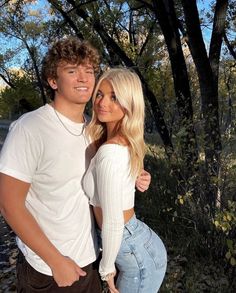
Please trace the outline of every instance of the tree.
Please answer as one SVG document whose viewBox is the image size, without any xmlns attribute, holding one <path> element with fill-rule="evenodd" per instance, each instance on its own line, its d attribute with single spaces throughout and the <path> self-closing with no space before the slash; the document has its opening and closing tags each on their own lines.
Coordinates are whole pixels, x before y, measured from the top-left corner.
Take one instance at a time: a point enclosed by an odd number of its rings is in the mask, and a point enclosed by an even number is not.
<svg viewBox="0 0 236 293">
<path fill-rule="evenodd" d="M 102 24 L 99 12 L 102 8 L 101 7 L 107 7 L 108 2 L 104 1 L 102 6 L 100 1 L 90 1 L 78 4 L 76 1 L 71 0 L 62 2 L 59 6 L 58 1 L 48 0 L 59 13 L 61 13 L 65 21 L 69 21 L 69 25 L 74 21 L 76 27 L 76 20 L 73 20 L 72 13 L 84 20 L 85 24 L 92 30 L 96 32 L 102 41 L 104 46 L 109 54 L 108 60 L 113 64 L 122 64 L 134 68 L 140 77 L 144 86 L 144 89 L 150 105 L 150 108 L 155 120 L 157 128 L 162 139 L 168 155 L 171 156 L 173 153 L 173 146 L 163 116 L 163 114 L 159 106 L 156 98 L 149 86 L 147 81 L 134 60 L 127 54 L 122 45 L 122 41 L 118 41 L 123 38 L 120 33 L 120 29 L 115 27 L 109 28 L 106 27 L 106 23 Z M 113 18 L 118 19 L 119 17 L 113 13 L 109 5 L 105 15 L 110 19 Z M 120 13 L 124 13 L 121 8 L 117 9 Z M 71 4 L 71 8 L 67 7 Z M 132 35 L 130 31 L 128 35 Z M 131 8 L 130 13 L 133 12 Z M 112 34 L 109 34 L 110 30 Z M 101 12 L 103 15 L 104 11 Z"/>
<path fill-rule="evenodd" d="M 218 87 L 218 80 L 220 56 L 226 17 L 226 13 L 228 4 L 227 0 L 216 0 L 213 26 L 212 31 L 212 35 L 210 45 L 209 56 L 208 58 L 207 53 L 202 35 L 196 1 L 190 1 L 182 0 L 182 5 L 183 5 L 188 42 L 192 57 L 196 67 L 198 76 L 201 94 L 202 107 L 204 123 L 205 154 L 206 170 L 209 188 L 206 189 L 206 196 L 207 202 L 211 208 L 212 213 L 216 204 L 217 195 L 216 180 L 215 178 L 218 178 L 220 165 L 220 155 L 222 150 L 219 123 Z"/>
<path fill-rule="evenodd" d="M 12 56 L 14 53 L 13 51 L 9 51 L 4 55 L 0 54 L 0 76 L 6 84 L 12 88 L 15 88 L 15 86 L 12 79 L 13 77 L 11 71 L 7 68 L 7 64 L 8 60 L 12 58 Z"/>
<path fill-rule="evenodd" d="M 21 1 L 19 0 L 13 3 L 10 1 L 5 3 L 1 11 L 0 16 L 0 33 L 10 40 L 14 39 L 18 42 L 21 47 L 21 54 L 24 47 L 26 50 L 30 58 L 34 74 L 33 75 L 33 79 L 36 79 L 36 83 L 41 93 L 42 101 L 45 104 L 47 100 L 44 91 L 42 83 L 40 76 L 40 72 L 39 65 L 40 60 L 38 57 L 38 51 L 40 47 L 40 34 L 45 28 L 42 22 L 42 18 L 40 14 L 35 14 L 27 8 L 27 3 L 31 3 L 33 1 Z M 1 76 L 4 78 L 4 75 Z"/>
<path fill-rule="evenodd" d="M 3 89 L 0 94 L 0 115 L 2 118 L 13 119 L 18 118 L 18 116 L 26 112 L 34 110 L 40 106 L 40 102 L 39 93 L 34 90 L 34 87 L 30 79 L 26 75 L 22 75 L 22 72 L 16 72 L 12 74 L 12 81 L 14 84 L 14 88 L 8 86 Z"/>
<path fill-rule="evenodd" d="M 146 5 L 156 16 L 165 38 L 172 66 L 172 71 L 175 84 L 175 91 L 179 112 L 183 117 L 182 121 L 191 127 L 186 129 L 189 136 L 190 134 L 190 139 L 186 141 L 185 147 L 188 151 L 187 145 L 194 147 L 190 142 L 194 140 L 194 132 L 192 120 L 192 109 L 188 78 L 183 51 L 180 40 L 179 31 L 182 31 L 183 35 L 189 47 L 197 71 L 201 94 L 202 108 L 204 123 L 204 136 L 205 144 L 204 146 L 205 152 L 206 172 L 208 180 L 205 191 L 207 204 L 211 207 L 211 212 L 213 212 L 217 197 L 216 178 L 218 178 L 220 165 L 221 142 L 219 125 L 218 86 L 218 79 L 220 55 L 226 20 L 226 15 L 228 4 L 228 0 L 216 0 L 215 9 L 211 40 L 210 44 L 209 57 L 208 57 L 203 38 L 196 1 L 181 0 L 182 7 L 177 3 L 172 0 L 145 1 L 137 1 Z M 176 8 L 183 9 L 183 18 L 178 20 L 176 17 Z"/>
<path fill-rule="evenodd" d="M 217 185 L 215 183 L 219 173 L 220 164 L 221 142 L 219 125 L 218 86 L 218 77 L 220 56 L 228 4 L 227 0 L 216 0 L 210 47 L 208 58 L 202 34 L 196 1 L 187 1 L 175 2 L 171 0 L 143 1 L 129 1 L 125 3 L 117 1 L 91 1 L 79 3 L 72 0 L 62 2 L 59 9 L 57 1 L 50 0 L 50 3 L 61 13 L 66 21 L 65 14 L 76 25 L 75 15 L 82 19 L 86 25 L 98 35 L 110 56 L 116 56 L 110 60 L 118 60 L 118 63 L 135 68 L 143 83 L 153 116 L 155 117 L 156 125 L 168 153 L 173 156 L 173 145 L 160 108 L 155 95 L 151 90 L 144 73 L 139 67 L 138 59 L 144 51 L 143 47 L 149 42 L 148 38 L 153 37 L 153 31 L 158 32 L 157 25 L 161 28 L 170 57 L 180 124 L 181 125 L 182 153 L 185 158 L 185 165 L 188 175 L 192 174 L 191 166 L 198 158 L 196 137 L 193 122 L 192 100 L 186 63 L 181 41 L 180 30 L 187 42 L 197 71 L 200 88 L 204 128 L 206 175 L 209 180 L 206 185 L 205 194 L 207 203 L 213 212 L 216 201 Z M 146 40 L 140 44 L 136 41 L 140 35 L 140 27 L 134 25 L 134 17 L 137 24 L 142 17 L 148 19 L 149 29 L 147 24 L 141 35 Z M 127 31 L 129 42 L 129 50 L 133 50 L 133 57 L 121 41 Z M 109 21 L 113 17 L 116 21 L 109 25 L 102 16 L 106 10 L 106 17 Z M 182 19 L 177 18 L 178 11 L 183 12 Z M 128 16 L 129 24 L 124 22 L 124 16 Z"/>
<path fill-rule="evenodd" d="M 225 0 L 216 0 L 213 5 L 212 32 L 209 55 L 205 45 L 196 1 L 178 0 L 159 0 L 155 1 L 141 0 L 119 1 L 91 0 L 85 1 L 65 0 L 59 1 L 49 0 L 51 7 L 51 17 L 46 19 L 47 26 L 54 29 L 48 29 L 41 41 L 45 44 L 53 39 L 54 34 L 64 35 L 72 34 L 82 39 L 90 39 L 95 46 L 100 49 L 103 60 L 102 67 L 121 65 L 132 67 L 139 75 L 143 84 L 147 103 L 148 111 L 153 117 L 167 154 L 174 170 L 178 162 L 175 174 L 181 181 L 179 185 L 187 188 L 199 166 L 198 157 L 202 146 L 200 137 L 196 135 L 195 123 L 202 125 L 204 136 L 205 169 L 204 200 L 210 207 L 212 214 L 216 203 L 217 185 L 221 161 L 221 137 L 219 121 L 218 82 L 219 75 L 220 57 L 223 38 L 228 41 L 227 46 L 233 56 L 233 42 L 228 38 L 229 22 L 233 24 L 233 16 L 227 16 L 227 10 L 233 15 L 236 8 Z M 40 40 L 39 35 L 40 28 L 37 32 L 31 21 L 25 22 L 22 17 L 25 13 L 25 1 L 17 0 L 15 7 L 21 7 L 14 17 L 25 24 L 20 36 L 21 42 L 27 50 L 29 59 L 37 62 L 28 62 L 32 68 L 28 67 L 39 78 L 36 68 L 40 60 L 40 52 L 36 41 L 29 44 L 25 32 L 34 40 Z M 160 95 L 158 75 L 169 62 L 171 67 L 173 84 L 176 108 L 172 107 L 172 117 L 166 115 L 165 107 L 159 103 L 164 100 Z M 195 67 L 200 89 L 202 121 L 194 121 L 193 103 L 198 97 L 191 87 L 191 73 L 187 66 Z M 13 28 L 19 35 L 19 30 L 14 21 L 10 22 L 8 18 L 3 18 L 6 32 L 10 35 L 10 31 L 6 31 L 6 23 L 14 24 Z M 190 56 L 187 60 L 186 51 Z M 227 23 L 227 30 L 224 29 Z"/>
</svg>

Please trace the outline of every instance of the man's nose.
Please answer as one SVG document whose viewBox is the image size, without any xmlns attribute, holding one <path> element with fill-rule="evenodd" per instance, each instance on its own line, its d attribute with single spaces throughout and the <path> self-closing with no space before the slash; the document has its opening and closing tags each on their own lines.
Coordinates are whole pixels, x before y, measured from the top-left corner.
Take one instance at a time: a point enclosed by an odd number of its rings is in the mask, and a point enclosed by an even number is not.
<svg viewBox="0 0 236 293">
<path fill-rule="evenodd" d="M 84 82 L 87 81 L 87 77 L 86 73 L 82 70 L 78 70 L 77 73 L 77 80 L 80 81 Z"/>
</svg>

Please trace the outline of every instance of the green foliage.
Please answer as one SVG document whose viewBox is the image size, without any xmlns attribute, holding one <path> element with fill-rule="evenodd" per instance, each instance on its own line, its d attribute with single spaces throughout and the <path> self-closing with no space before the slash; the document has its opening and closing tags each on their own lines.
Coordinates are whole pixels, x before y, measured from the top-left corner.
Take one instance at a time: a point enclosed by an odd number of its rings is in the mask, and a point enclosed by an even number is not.
<svg viewBox="0 0 236 293">
<path fill-rule="evenodd" d="M 168 256 L 168 260 L 167 273 L 160 291 L 161 293 L 192 292 L 217 292 L 221 293 L 228 292 L 234 292 L 236 288 L 236 282 L 234 277 L 235 269 L 235 255 L 236 251 L 235 240 L 235 214 L 236 203 L 233 190 L 225 186 L 226 195 L 223 191 L 222 198 L 228 198 L 224 208 L 216 208 L 214 220 L 209 212 L 209 208 L 204 202 L 204 183 L 205 179 L 202 167 L 203 160 L 198 160 L 199 167 L 192 178 L 190 178 L 191 183 L 186 186 L 185 192 L 179 194 L 177 188 L 178 180 L 171 171 L 171 166 L 159 141 L 159 137 L 154 135 L 146 135 L 146 139 L 149 149 L 145 161 L 145 169 L 149 170 L 152 176 L 152 181 L 149 190 L 144 194 L 139 193 L 136 198 L 136 207 L 138 216 L 151 226 L 160 236 L 163 240 L 167 248 Z M 224 162 L 228 167 L 227 172 L 224 173 L 225 185 L 236 180 L 236 174 L 232 171 L 234 158 L 230 157 L 231 165 L 228 160 Z M 181 160 L 177 160 L 178 168 L 182 170 Z M 215 225 L 215 221 L 219 221 L 220 225 Z M 227 232 L 223 227 L 227 227 Z"/>
<path fill-rule="evenodd" d="M 216 214 L 214 221 L 214 225 L 217 227 L 215 228 L 222 230 L 227 236 L 230 232 L 230 231 L 236 228 L 236 202 L 232 201 L 228 201 L 228 203 L 227 208 L 225 208 L 222 210 L 218 210 L 216 213 Z"/>
<path fill-rule="evenodd" d="M 164 38 L 155 15 L 148 7 L 153 1 L 56 1 L 49 1 L 57 4 L 69 18 L 70 22 L 52 5 L 49 12 L 35 11 L 24 3 L 31 1 L 18 0 L 9 2 L 0 12 L 0 30 L 8 40 L 11 48 L 13 43 L 18 45 L 13 49 L 9 48 L 0 54 L 1 73 L 15 83 L 17 89 L 7 88 L 0 95 L 0 116 L 8 117 L 9 113 L 16 114 L 20 112 L 19 102 L 24 97 L 33 108 L 40 106 L 40 98 L 36 88 L 31 81 L 36 80 L 32 61 L 29 56 L 30 51 L 34 55 L 36 63 L 40 64 L 44 47 L 49 45 L 56 39 L 69 35 L 79 35 L 90 41 L 100 50 L 102 57 L 102 66 L 125 65 L 124 59 L 102 38 L 106 32 L 122 51 L 140 71 L 149 88 L 154 94 L 162 112 L 173 144 L 175 157 L 168 159 L 159 137 L 155 132 L 146 136 L 149 143 L 149 151 L 145 161 L 145 167 L 152 175 L 152 185 L 146 193 L 137 195 L 137 213 L 161 235 L 167 246 L 169 256 L 168 273 L 160 292 L 234 292 L 236 286 L 232 276 L 235 271 L 235 241 L 236 147 L 235 133 L 236 93 L 236 79 L 235 62 L 230 58 L 227 50 L 223 47 L 224 58 L 221 58 L 218 89 L 219 97 L 219 120 L 223 149 L 221 159 L 218 163 L 219 175 L 208 178 L 206 173 L 205 135 L 208 124 L 204 126 L 203 109 L 197 71 L 187 44 L 189 40 L 182 30 L 183 51 L 187 67 L 193 108 L 193 123 L 197 138 L 195 147 L 199 154 L 197 161 L 189 161 L 189 166 L 185 163 L 187 146 L 185 141 L 190 127 L 184 119 L 180 120 L 179 108 L 177 104 L 171 68 Z M 209 180 L 217 193 L 217 204 L 214 208 L 215 215 L 211 215 L 206 197 Z M 13 77 L 9 69 L 18 54 L 22 68 L 27 68 L 27 77 Z M 226 25 L 227 32 L 235 30 L 235 0 L 229 3 L 229 12 Z M 183 1 L 174 1 L 177 16 L 185 31 L 186 28 L 182 6 Z M 212 27 L 213 9 L 207 19 L 201 11 L 200 18 L 202 26 Z M 78 17 L 73 2 L 87 14 L 86 18 Z M 208 146 L 215 152 L 214 140 Z M 235 46 L 235 42 L 231 36 L 230 44 Z M 27 43 L 31 51 L 24 50 Z M 214 131 L 208 131 L 209 136 L 214 135 Z M 188 166 L 193 167 L 190 175 Z M 204 106 L 209 110 L 209 103 Z M 90 112 L 91 104 L 87 108 Z M 147 109 L 147 116 L 151 116 Z"/>
<path fill-rule="evenodd" d="M 236 244 L 235 240 L 229 239 L 226 240 L 228 250 L 225 256 L 228 261 L 229 261 L 230 265 L 235 267 L 236 265 Z"/>
<path fill-rule="evenodd" d="M 236 266 L 236 240 L 228 238 L 231 236 L 232 237 L 233 232 L 236 231 L 236 201 L 228 201 L 227 207 L 222 210 L 217 210 L 216 215 L 213 221 L 214 225 L 215 225 L 216 229 L 220 230 L 227 236 L 226 241 L 227 251 L 225 255 L 226 258 L 231 266 Z"/>
<path fill-rule="evenodd" d="M 30 80 L 25 76 L 20 76 L 16 74 L 14 78 L 14 82 L 15 88 L 6 87 L 1 91 L 0 96 L 0 117 L 3 118 L 13 119 L 17 117 L 25 112 L 35 109 L 42 105 L 39 93 L 35 88 Z"/>
</svg>

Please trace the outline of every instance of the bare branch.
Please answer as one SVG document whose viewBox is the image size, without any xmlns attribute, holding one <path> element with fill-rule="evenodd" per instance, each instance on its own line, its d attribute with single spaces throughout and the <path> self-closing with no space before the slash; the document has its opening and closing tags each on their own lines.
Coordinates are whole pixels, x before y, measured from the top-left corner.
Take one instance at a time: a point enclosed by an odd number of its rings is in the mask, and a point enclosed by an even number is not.
<svg viewBox="0 0 236 293">
<path fill-rule="evenodd" d="M 235 60 L 236 60 L 236 51 L 235 53 L 234 49 L 230 43 L 226 34 L 224 30 L 223 37 L 224 41 L 230 53 Z"/>
</svg>

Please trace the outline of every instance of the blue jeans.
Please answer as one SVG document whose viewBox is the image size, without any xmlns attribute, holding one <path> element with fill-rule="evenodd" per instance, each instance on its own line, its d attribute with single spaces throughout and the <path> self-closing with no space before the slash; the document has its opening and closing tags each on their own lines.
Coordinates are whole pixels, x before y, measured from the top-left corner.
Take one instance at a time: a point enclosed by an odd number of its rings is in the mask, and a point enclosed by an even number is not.
<svg viewBox="0 0 236 293">
<path fill-rule="evenodd" d="M 135 215 L 125 224 L 123 235 L 123 237 L 120 249 L 116 259 L 116 266 L 119 272 L 116 284 L 116 286 L 120 293 L 157 293 L 161 285 L 165 275 L 167 263 L 167 253 L 164 245 L 162 241 L 154 231 L 149 228 L 146 224 L 139 220 L 138 220 Z"/>
</svg>

